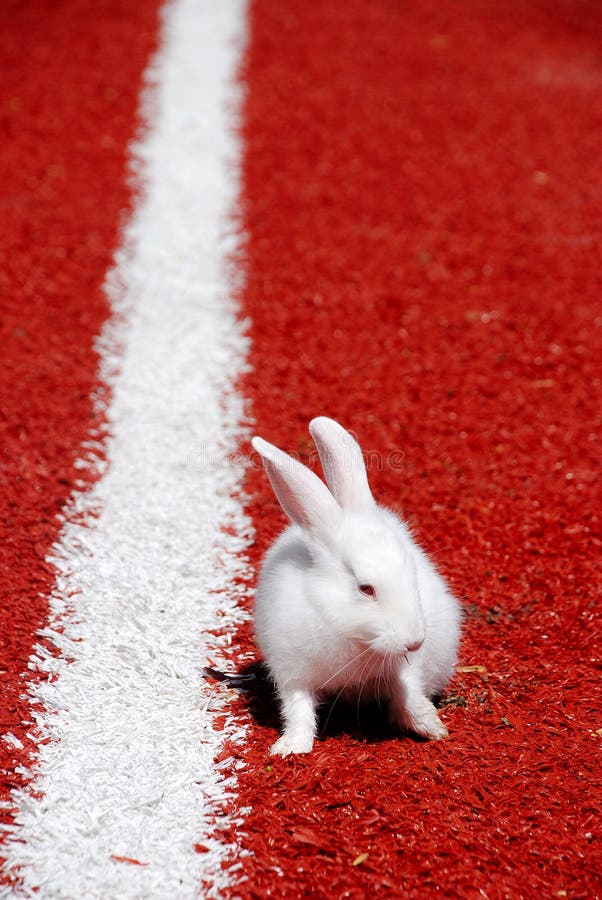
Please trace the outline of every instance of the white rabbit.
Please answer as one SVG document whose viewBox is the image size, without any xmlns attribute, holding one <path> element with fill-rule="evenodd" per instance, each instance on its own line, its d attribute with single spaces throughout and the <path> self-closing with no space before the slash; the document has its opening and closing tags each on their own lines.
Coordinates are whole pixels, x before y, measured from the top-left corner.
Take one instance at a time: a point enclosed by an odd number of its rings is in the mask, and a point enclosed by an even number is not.
<svg viewBox="0 0 602 900">
<path fill-rule="evenodd" d="M 428 738 L 439 739 L 448 735 L 431 700 L 444 689 L 454 670 L 461 623 L 461 608 L 423 551 L 416 545 L 404 523 L 391 511 L 376 504 L 369 487 L 361 449 L 351 435 L 332 419 L 318 416 L 308 426 L 320 456 L 328 487 L 310 469 L 259 437 L 252 439 L 253 448 L 259 453 L 279 503 L 292 522 L 270 548 L 264 560 L 255 597 L 255 629 L 257 641 L 279 692 L 285 729 L 270 751 L 278 755 L 311 752 L 316 732 L 316 707 L 325 695 L 342 692 L 360 694 L 377 691 L 389 699 L 391 723 Z"/>
</svg>

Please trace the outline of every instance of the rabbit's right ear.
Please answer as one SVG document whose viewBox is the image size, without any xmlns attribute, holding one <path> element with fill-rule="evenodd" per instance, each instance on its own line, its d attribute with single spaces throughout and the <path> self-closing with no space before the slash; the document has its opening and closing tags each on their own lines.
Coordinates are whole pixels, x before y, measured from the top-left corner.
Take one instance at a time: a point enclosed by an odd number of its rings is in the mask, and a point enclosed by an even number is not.
<svg viewBox="0 0 602 900">
<path fill-rule="evenodd" d="M 332 493 L 342 508 L 360 511 L 374 507 L 375 501 L 369 487 L 365 464 L 360 446 L 350 433 L 334 420 L 321 415 L 310 422 L 309 429 L 318 451 L 327 483 Z"/>
<path fill-rule="evenodd" d="M 264 466 L 275 494 L 283 510 L 294 523 L 311 530 L 316 530 L 326 535 L 330 534 L 340 520 L 341 510 L 337 502 L 326 486 L 318 476 L 300 462 L 259 437 L 253 437 L 252 446 L 262 457 Z"/>
</svg>

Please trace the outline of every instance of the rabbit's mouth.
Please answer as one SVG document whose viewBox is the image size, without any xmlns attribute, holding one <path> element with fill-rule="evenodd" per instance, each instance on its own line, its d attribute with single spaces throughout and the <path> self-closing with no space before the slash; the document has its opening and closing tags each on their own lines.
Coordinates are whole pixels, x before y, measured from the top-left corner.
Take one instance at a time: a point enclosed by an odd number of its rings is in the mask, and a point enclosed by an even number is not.
<svg viewBox="0 0 602 900">
<path fill-rule="evenodd" d="M 396 633 L 387 632 L 373 639 L 369 642 L 372 650 L 380 656 L 399 658 L 405 658 L 408 662 L 410 656 L 421 648 L 424 642 L 424 638 L 418 637 L 411 639 L 394 634 Z"/>
</svg>

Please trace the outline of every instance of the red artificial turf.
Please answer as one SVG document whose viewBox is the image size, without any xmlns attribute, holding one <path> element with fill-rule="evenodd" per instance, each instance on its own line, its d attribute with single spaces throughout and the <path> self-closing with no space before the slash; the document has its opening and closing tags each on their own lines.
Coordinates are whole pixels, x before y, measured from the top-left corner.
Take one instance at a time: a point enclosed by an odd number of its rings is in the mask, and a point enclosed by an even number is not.
<svg viewBox="0 0 602 900">
<path fill-rule="evenodd" d="M 440 743 L 419 742 L 389 733 L 372 710 L 336 710 L 312 755 L 284 760 L 267 756 L 277 726 L 264 685 L 247 702 L 253 714 L 247 745 L 235 748 L 240 807 L 250 808 L 237 838 L 249 855 L 239 856 L 233 897 L 590 897 L 601 896 L 599 752 L 601 739 L 599 565 L 600 543 L 600 247 L 602 199 L 602 6 L 588 0 L 405 0 L 311 0 L 253 0 L 245 76 L 243 213 L 246 232 L 242 313 L 250 318 L 251 369 L 243 381 L 258 433 L 307 460 L 311 451 L 306 424 L 313 415 L 330 414 L 355 430 L 367 452 L 384 454 L 369 474 L 378 499 L 402 510 L 466 606 L 467 613 L 460 672 L 451 684 L 442 713 L 451 737 Z M 258 531 L 253 564 L 284 523 L 264 475 L 257 466 L 248 471 L 249 509 Z M 253 647 L 249 629 L 240 635 L 245 650 Z"/>
<path fill-rule="evenodd" d="M 142 73 L 157 37 L 157 0 L 125 5 L 117 0 L 5 0 L 0 9 L 0 169 L 2 176 L 0 211 L 0 338 L 3 358 L 0 367 L 0 733 L 10 732 L 25 745 L 22 751 L 0 740 L 0 801 L 7 801 L 10 789 L 23 782 L 17 768 L 35 754 L 35 745 L 26 737 L 32 723 L 31 711 L 23 693 L 28 660 L 39 629 L 47 622 L 49 595 L 56 575 L 45 559 L 60 530 L 60 515 L 72 491 L 89 484 L 95 473 L 76 466 L 84 441 L 100 436 L 104 395 L 98 380 L 94 340 L 110 310 L 101 286 L 119 236 L 119 225 L 130 196 L 125 167 L 126 147 L 134 132 Z M 1 810 L 0 822 L 8 822 L 8 814 Z"/>
<path fill-rule="evenodd" d="M 308 459 L 307 421 L 318 412 L 334 415 L 356 431 L 366 450 L 384 454 L 370 474 L 378 498 L 401 509 L 467 605 L 462 665 L 442 713 L 452 732 L 449 741 L 430 745 L 390 734 L 373 710 L 335 709 L 312 756 L 284 761 L 267 757 L 276 729 L 272 700 L 262 685 L 240 709 L 254 714 L 247 745 L 234 749 L 247 765 L 237 771 L 241 806 L 251 808 L 236 839 L 254 855 L 240 857 L 233 896 L 592 897 L 600 895 L 599 696 L 599 550 L 600 307 L 602 9 L 591 0 L 412 0 L 311 0 L 254 0 L 246 67 L 244 197 L 245 271 L 242 313 L 251 316 L 252 370 L 243 381 L 259 433 Z M 44 560 L 61 527 L 58 517 L 73 489 L 93 477 L 74 466 L 83 442 L 102 427 L 93 341 L 109 311 L 100 288 L 130 196 L 124 175 L 125 147 L 134 130 L 140 75 L 156 36 L 156 0 L 124 6 L 116 0 L 19 0 L 0 8 L 0 88 L 2 197 L 0 212 L 2 490 L 0 494 L 0 727 L 26 743 L 22 752 L 0 742 L 0 800 L 21 780 L 15 768 L 35 751 L 25 737 L 31 722 L 22 679 L 37 629 L 46 621 L 54 573 Z M 254 564 L 283 523 L 262 472 L 254 468 L 247 483 L 258 534 Z"/>
</svg>

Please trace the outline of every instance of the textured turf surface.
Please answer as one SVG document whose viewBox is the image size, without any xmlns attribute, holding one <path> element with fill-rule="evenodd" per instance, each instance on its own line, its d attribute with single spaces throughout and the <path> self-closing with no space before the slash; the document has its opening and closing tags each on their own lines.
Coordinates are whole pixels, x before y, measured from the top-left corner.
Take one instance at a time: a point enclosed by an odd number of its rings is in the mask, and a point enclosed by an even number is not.
<svg viewBox="0 0 602 900">
<path fill-rule="evenodd" d="M 130 200 L 125 165 L 127 144 L 134 135 L 142 73 L 156 38 L 157 2 L 137 4 L 126 16 L 119 0 L 24 1 L 4 3 L 0 11 L 0 87 L 2 199 L 0 206 L 0 449 L 0 732 L 10 732 L 25 745 L 23 749 L 0 741 L 0 800 L 7 800 L 9 790 L 21 782 L 17 767 L 29 758 L 32 715 L 23 693 L 23 677 L 38 629 L 45 624 L 55 572 L 44 560 L 60 529 L 59 515 L 72 491 L 88 482 L 93 474 L 73 464 L 82 456 L 82 444 L 102 431 L 101 405 L 105 398 L 98 380 L 94 340 L 110 310 L 101 287 L 118 239 L 118 228 Z"/>
<path fill-rule="evenodd" d="M 251 703 L 256 720 L 239 774 L 242 806 L 251 805 L 242 843 L 255 854 L 242 860 L 249 880 L 241 896 L 427 896 L 597 896 L 601 890 L 599 844 L 600 656 L 599 582 L 600 262 L 602 123 L 601 11 L 594 3 L 442 2 L 288 2 L 256 0 L 246 77 L 244 221 L 248 232 L 243 312 L 251 318 L 252 370 L 245 382 L 258 434 L 309 459 L 308 419 L 325 412 L 353 428 L 373 460 L 370 478 L 379 499 L 402 510 L 465 603 L 466 625 L 460 672 L 450 687 L 442 714 L 452 734 L 443 744 L 428 744 L 389 734 L 374 710 L 336 709 L 311 757 L 273 761 L 266 756 L 277 725 L 261 695 Z M 264 475 L 254 467 L 247 482 L 258 535 L 255 560 L 283 522 Z"/>
<path fill-rule="evenodd" d="M 593 897 L 601 895 L 599 761 L 601 736 L 599 576 L 600 534 L 600 242 L 602 211 L 602 10 L 591 0 L 346 1 L 256 0 L 251 5 L 243 134 L 246 141 L 241 217 L 246 233 L 241 313 L 250 317 L 251 369 L 242 384 L 258 433 L 309 460 L 308 419 L 328 413 L 354 429 L 371 458 L 371 482 L 380 500 L 401 509 L 464 602 L 467 614 L 461 664 L 441 711 L 451 737 L 436 746 L 391 734 L 377 710 L 340 707 L 324 712 L 322 740 L 309 758 L 274 760 L 267 755 L 279 724 L 264 680 L 237 701 L 242 719 L 252 715 L 247 745 L 235 747 L 241 807 L 250 811 L 234 839 L 253 855 L 237 856 L 233 897 L 324 896 Z M 60 528 L 57 516 L 77 482 L 88 477 L 73 465 L 85 440 L 103 423 L 91 397 L 98 388 L 93 341 L 109 311 L 100 289 L 129 199 L 124 168 L 126 144 L 133 134 L 140 76 L 156 37 L 156 4 L 61 2 L 27 2 L 5 4 L 0 14 L 2 143 L 3 198 L 0 208 L 0 267 L 2 283 L 1 448 L 0 727 L 25 742 L 24 750 L 0 743 L 0 799 L 20 782 L 31 719 L 21 680 L 37 630 L 45 621 L 54 573 L 43 561 Z M 259 466 L 248 472 L 249 509 L 257 528 L 254 564 L 283 523 Z M 253 647 L 247 631 L 240 636 L 243 651 Z"/>
</svg>

